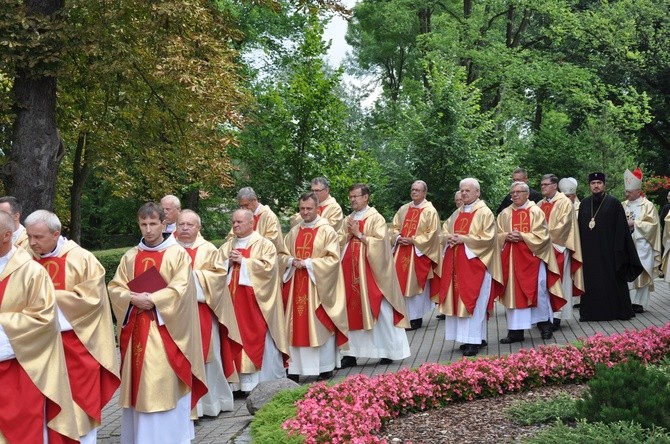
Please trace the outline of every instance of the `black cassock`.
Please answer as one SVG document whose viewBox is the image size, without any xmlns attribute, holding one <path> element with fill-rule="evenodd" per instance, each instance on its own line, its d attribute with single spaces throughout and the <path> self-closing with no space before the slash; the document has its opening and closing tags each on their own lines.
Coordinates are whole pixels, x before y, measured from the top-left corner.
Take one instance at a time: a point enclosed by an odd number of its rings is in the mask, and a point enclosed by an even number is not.
<svg viewBox="0 0 670 444">
<path fill-rule="evenodd" d="M 580 300 L 580 321 L 606 321 L 618 319 L 626 320 L 635 316 L 632 307 L 627 282 L 633 282 L 643 270 L 633 242 L 622 205 L 616 198 L 608 195 L 588 196 L 581 202 L 578 214 L 578 222 L 581 240 L 585 293 Z M 594 216 L 595 226 L 588 226 Z"/>
</svg>

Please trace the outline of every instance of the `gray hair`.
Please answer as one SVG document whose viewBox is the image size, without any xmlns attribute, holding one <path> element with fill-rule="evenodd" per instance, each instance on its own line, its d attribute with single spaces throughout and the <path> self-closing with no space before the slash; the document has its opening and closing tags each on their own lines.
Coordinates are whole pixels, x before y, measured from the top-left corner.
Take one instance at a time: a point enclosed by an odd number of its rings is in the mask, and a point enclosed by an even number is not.
<svg viewBox="0 0 670 444">
<path fill-rule="evenodd" d="M 4 211 L 0 211 L 0 230 L 3 234 L 7 232 L 13 233 L 14 229 L 14 222 L 10 214 Z"/>
<path fill-rule="evenodd" d="M 313 179 L 312 179 L 310 183 L 310 185 L 321 185 L 326 188 L 328 189 L 330 188 L 329 183 L 329 181 L 324 177 L 317 177 Z"/>
<path fill-rule="evenodd" d="M 412 183 L 414 184 L 419 184 L 423 187 L 423 191 L 425 192 L 429 191 L 427 189 L 427 185 L 425 181 L 421 180 L 417 180 Z"/>
<path fill-rule="evenodd" d="M 541 180 L 548 180 L 553 184 L 557 184 L 559 183 L 559 179 L 555 174 L 551 173 L 547 174 L 546 174 L 541 177 Z"/>
<path fill-rule="evenodd" d="M 515 181 L 510 187 L 510 191 L 514 188 L 519 186 L 523 188 L 523 191 L 528 192 L 529 192 L 529 187 L 527 183 L 520 181 Z"/>
<path fill-rule="evenodd" d="M 237 199 L 238 201 L 242 199 L 253 200 L 257 200 L 258 198 L 256 193 L 253 189 L 252 187 L 244 187 L 239 190 L 237 194 Z"/>
<path fill-rule="evenodd" d="M 27 216 L 23 224 L 27 227 L 41 223 L 45 224 L 51 233 L 60 232 L 62 228 L 62 224 L 56 214 L 46 210 L 37 210 Z"/>
<path fill-rule="evenodd" d="M 526 169 L 519 167 L 514 170 L 512 174 L 522 174 L 526 180 L 528 178 L 528 174 Z"/>
<path fill-rule="evenodd" d="M 161 199 L 161 203 L 164 201 L 170 202 L 177 208 L 175 209 L 179 209 L 181 208 L 181 204 L 179 198 L 173 195 L 166 195 Z"/>
<path fill-rule="evenodd" d="M 201 225 L 201 219 L 199 215 L 194 211 L 189 209 L 185 209 L 181 211 L 178 217 L 178 220 L 181 215 L 185 215 L 189 214 L 194 215 L 197 221 L 198 226 L 200 227 Z"/>
<path fill-rule="evenodd" d="M 470 184 L 474 186 L 476 189 L 480 191 L 480 184 L 478 180 L 474 178 L 469 177 L 462 179 L 459 183 L 459 188 L 466 184 Z"/>
<path fill-rule="evenodd" d="M 233 213 L 234 216 L 236 212 L 237 213 L 241 213 L 245 216 L 245 220 L 249 221 L 253 220 L 253 212 L 250 210 L 243 208 L 242 208 L 235 210 Z"/>
</svg>

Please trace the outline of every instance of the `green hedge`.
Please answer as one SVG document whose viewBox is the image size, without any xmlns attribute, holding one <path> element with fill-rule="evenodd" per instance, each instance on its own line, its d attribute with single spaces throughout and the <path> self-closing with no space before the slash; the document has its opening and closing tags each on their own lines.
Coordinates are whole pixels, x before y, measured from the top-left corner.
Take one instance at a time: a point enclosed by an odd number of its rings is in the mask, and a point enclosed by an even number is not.
<svg viewBox="0 0 670 444">
<path fill-rule="evenodd" d="M 115 274 L 122 257 L 131 247 L 126 247 L 124 248 L 119 248 L 95 251 L 92 252 L 100 262 L 106 271 L 106 282 L 109 283 Z M 219 239 L 211 241 L 215 246 L 220 247 L 224 241 L 223 239 Z"/>
</svg>

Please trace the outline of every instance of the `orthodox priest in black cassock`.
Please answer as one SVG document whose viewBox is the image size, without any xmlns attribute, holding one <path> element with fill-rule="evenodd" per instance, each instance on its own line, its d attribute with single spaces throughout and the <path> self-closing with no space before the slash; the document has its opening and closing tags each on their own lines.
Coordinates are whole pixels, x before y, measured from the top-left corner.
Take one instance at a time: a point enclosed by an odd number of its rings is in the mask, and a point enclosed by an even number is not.
<svg viewBox="0 0 670 444">
<path fill-rule="evenodd" d="M 627 282 L 634 281 L 643 269 L 633 242 L 622 205 L 616 198 L 605 194 L 605 175 L 601 173 L 593 173 L 589 175 L 590 188 L 593 194 L 582 201 L 578 214 L 578 222 L 581 240 L 585 294 L 581 297 L 580 314 L 580 321 L 594 321 L 627 320 L 635 316 L 632 307 Z M 600 182 L 600 187 L 593 182 Z"/>
</svg>

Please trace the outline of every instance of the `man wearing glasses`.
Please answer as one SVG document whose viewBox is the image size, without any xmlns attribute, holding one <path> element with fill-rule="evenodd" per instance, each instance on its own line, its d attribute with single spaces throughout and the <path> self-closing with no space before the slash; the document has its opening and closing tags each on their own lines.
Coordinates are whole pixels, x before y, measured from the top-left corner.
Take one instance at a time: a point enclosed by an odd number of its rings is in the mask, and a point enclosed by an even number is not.
<svg viewBox="0 0 670 444">
<path fill-rule="evenodd" d="M 557 261 L 561 278 L 563 294 L 567 302 L 559 312 L 554 313 L 553 326 L 554 331 L 559 330 L 562 319 L 572 319 L 573 297 L 581 295 L 584 288 L 582 272 L 582 260 L 580 240 L 575 211 L 571 200 L 558 190 L 559 178 L 552 174 L 545 174 L 541 180 L 541 192 L 544 198 L 540 203 L 540 209 L 544 212 Z"/>
<path fill-rule="evenodd" d="M 516 182 L 511 185 L 510 193 L 512 200 L 512 205 L 503 210 L 497 219 L 498 242 L 502 249 L 502 265 L 505 288 L 501 301 L 506 308 L 508 327 L 508 336 L 499 340 L 503 345 L 524 341 L 524 330 L 530 329 L 534 323 L 540 328 L 542 339 L 552 339 L 553 312 L 558 310 L 566 303 L 562 293 L 559 271 L 543 211 L 533 202 L 529 200 L 529 188 L 525 182 Z"/>
<path fill-rule="evenodd" d="M 317 177 L 311 180 L 311 191 L 315 194 L 318 199 L 318 216 L 326 220 L 338 233 L 343 220 L 343 212 L 341 207 L 337 201 L 330 194 L 330 189 L 328 180 L 323 177 Z M 299 211 L 290 218 L 290 226 L 293 227 L 303 221 Z"/>
<path fill-rule="evenodd" d="M 439 230 L 439 216 L 432 203 L 426 200 L 427 190 L 427 185 L 424 181 L 418 180 L 411 185 L 410 196 L 412 201 L 402 206 L 394 216 L 391 231 L 395 268 L 400 287 L 404 297 L 412 331 L 421 327 L 423 315 L 433 310 L 433 304 L 430 299 L 431 293 L 430 280 L 433 276 L 433 270 L 437 265 L 440 253 Z"/>
<path fill-rule="evenodd" d="M 523 168 L 518 168 L 513 171 L 512 176 L 512 182 L 520 182 L 527 183 L 528 179 L 528 175 L 527 171 Z M 510 194 L 506 195 L 496 211 L 496 214 L 500 214 L 503 210 L 512 204 L 512 198 Z M 537 203 L 541 201 L 542 197 L 541 193 L 529 187 L 529 199 L 534 202 Z"/>
<path fill-rule="evenodd" d="M 376 209 L 368 206 L 370 190 L 366 184 L 353 184 L 349 189 L 349 197 L 352 213 L 344 220 L 340 233 L 340 242 L 349 327 L 349 351 L 343 351 L 342 368 L 357 366 L 357 357 L 380 358 L 380 364 L 389 364 L 393 360 L 404 359 L 410 355 L 409 346 L 404 328 L 409 328 L 405 304 L 394 269 L 388 232 L 385 219 Z"/>
</svg>

